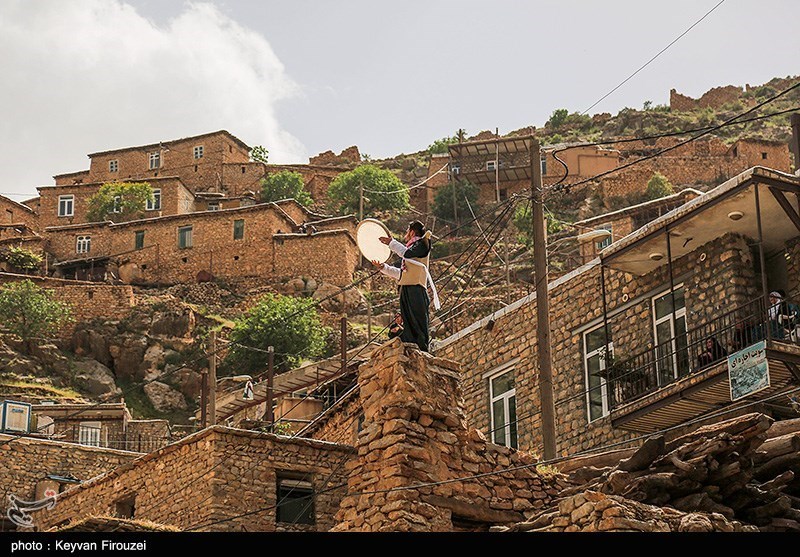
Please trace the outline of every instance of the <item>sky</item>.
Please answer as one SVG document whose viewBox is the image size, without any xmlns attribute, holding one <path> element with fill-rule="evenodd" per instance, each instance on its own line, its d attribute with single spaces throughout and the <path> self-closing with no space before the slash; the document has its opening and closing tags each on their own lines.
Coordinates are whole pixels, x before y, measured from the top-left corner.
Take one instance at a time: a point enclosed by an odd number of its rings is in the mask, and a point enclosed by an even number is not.
<svg viewBox="0 0 800 557">
<path fill-rule="evenodd" d="M 556 108 L 582 113 L 717 5 L 720 0 L 672 0 L 668 2 L 565 0 L 283 0 L 69 0 L 0 0 L 0 142 L 0 193 L 19 201 L 36 194 L 35 187 L 53 183 L 52 175 L 88 169 L 88 153 L 153 143 L 225 129 L 251 146 L 264 145 L 273 163 L 303 163 L 319 152 L 357 145 L 362 152 L 379 159 L 422 150 L 435 140 L 465 129 L 469 135 L 498 128 L 501 134 L 530 125 L 542 126 Z M 800 74 L 800 37 L 789 24 L 797 8 L 793 0 L 727 0 L 654 61 L 588 113 L 616 112 L 625 107 L 668 103 L 670 88 L 696 98 L 715 85 L 759 85 L 772 78 Z"/>
</svg>

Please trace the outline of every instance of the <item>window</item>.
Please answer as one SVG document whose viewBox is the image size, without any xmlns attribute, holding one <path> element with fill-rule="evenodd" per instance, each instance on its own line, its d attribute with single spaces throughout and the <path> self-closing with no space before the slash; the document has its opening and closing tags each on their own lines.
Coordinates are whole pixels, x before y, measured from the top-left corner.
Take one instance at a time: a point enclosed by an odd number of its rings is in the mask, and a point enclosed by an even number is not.
<svg viewBox="0 0 800 557">
<path fill-rule="evenodd" d="M 121 211 L 121 197 L 120 195 L 116 195 L 113 199 L 112 213 L 120 213 Z"/>
<path fill-rule="evenodd" d="M 220 203 L 218 202 L 209 202 L 208 206 L 208 210 L 211 211 L 219 211 L 220 209 Z"/>
<path fill-rule="evenodd" d="M 79 427 L 79 438 L 78 440 L 79 444 L 98 447 L 101 446 L 101 422 L 82 422 Z"/>
<path fill-rule="evenodd" d="M 161 210 L 161 189 L 153 189 L 153 195 L 152 199 L 148 199 L 146 205 L 146 210 L 151 211 L 157 211 Z"/>
<path fill-rule="evenodd" d="M 766 160 L 768 157 L 768 156 L 767 152 L 762 152 L 761 155 L 762 160 Z"/>
<path fill-rule="evenodd" d="M 546 159 L 541 159 L 541 172 L 543 176 L 547 174 L 547 168 Z"/>
<path fill-rule="evenodd" d="M 74 195 L 63 195 L 59 196 L 58 215 L 60 217 L 70 217 L 74 215 Z"/>
<path fill-rule="evenodd" d="M 5 218 L 5 222 L 6 224 L 10 224 L 14 223 L 14 218 L 13 211 L 9 209 L 6 209 L 5 212 L 6 217 Z"/>
<path fill-rule="evenodd" d="M 450 165 L 451 173 L 454 174 L 459 174 L 460 170 L 460 163 L 456 162 L 452 162 Z"/>
<path fill-rule="evenodd" d="M 119 169 L 118 160 L 114 159 L 116 160 L 110 160 L 109 163 L 109 172 L 116 173 Z"/>
<path fill-rule="evenodd" d="M 494 171 L 496 168 L 496 161 L 492 160 L 493 161 L 487 161 L 486 164 L 486 170 L 489 171 Z"/>
<path fill-rule="evenodd" d="M 599 251 L 610 245 L 613 241 L 613 234 L 612 234 L 596 242 L 596 251 Z M 607 230 L 612 233 L 612 224 L 604 224 L 598 228 L 602 230 Z"/>
<path fill-rule="evenodd" d="M 160 168 L 161 156 L 161 152 L 154 152 L 149 154 L 149 169 L 156 169 Z"/>
<path fill-rule="evenodd" d="M 130 519 L 134 518 L 135 512 L 135 504 L 136 494 L 134 493 L 118 500 L 114 504 L 114 515 L 118 518 L 125 518 Z"/>
<path fill-rule="evenodd" d="M 178 245 L 179 249 L 191 248 L 193 244 L 192 243 L 192 226 L 178 227 Z"/>
<path fill-rule="evenodd" d="M 738 156 L 738 146 L 734 146 L 733 149 L 733 156 L 736 157 Z"/>
<path fill-rule="evenodd" d="M 135 234 L 135 248 L 136 250 L 140 250 L 144 248 L 145 231 L 136 231 Z"/>
<path fill-rule="evenodd" d="M 310 476 L 278 472 L 277 481 L 277 523 L 306 524 L 315 525 L 314 493 Z"/>
<path fill-rule="evenodd" d="M 193 149 L 193 153 L 194 159 L 198 159 L 203 158 L 204 154 L 204 148 L 201 144 L 201 146 L 195 146 Z"/>
<path fill-rule="evenodd" d="M 233 232 L 233 239 L 236 240 L 243 239 L 244 235 L 244 231 L 245 221 L 242 219 L 238 219 L 234 221 Z"/>
<path fill-rule="evenodd" d="M 76 243 L 76 253 L 80 254 L 89 253 L 91 246 L 91 236 L 77 236 Z"/>
<path fill-rule="evenodd" d="M 512 368 L 489 377 L 491 440 L 497 444 L 517 448 L 517 435 L 515 390 L 514 369 Z"/>
<path fill-rule="evenodd" d="M 659 387 L 689 372 L 689 364 L 686 331 L 686 312 L 683 285 L 676 285 L 674 292 L 674 308 L 672 300 L 673 296 L 669 291 L 663 292 L 652 299 L 653 309 L 656 365 Z"/>
<path fill-rule="evenodd" d="M 608 414 L 609 410 L 607 379 L 602 372 L 607 368 L 608 360 L 607 353 L 613 357 L 613 345 L 610 338 L 607 348 L 605 344 L 605 326 L 600 326 L 584 334 L 583 348 L 584 352 L 586 397 L 588 420 L 591 422 Z"/>
</svg>

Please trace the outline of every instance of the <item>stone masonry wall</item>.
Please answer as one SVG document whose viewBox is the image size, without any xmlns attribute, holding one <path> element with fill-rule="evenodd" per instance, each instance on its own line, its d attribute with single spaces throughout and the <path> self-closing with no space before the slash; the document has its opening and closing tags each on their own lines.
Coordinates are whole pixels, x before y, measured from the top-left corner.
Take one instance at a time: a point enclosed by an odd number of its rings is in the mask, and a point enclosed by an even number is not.
<svg viewBox="0 0 800 557">
<path fill-rule="evenodd" d="M 35 231 L 39 231 L 39 224 L 38 215 L 25 206 L 17 203 L 6 197 L 0 195 L 0 225 L 23 224 Z"/>
<path fill-rule="evenodd" d="M 119 319 L 124 318 L 135 304 L 134 294 L 131 286 L 84 282 L 6 273 L 0 273 L 0 285 L 29 279 L 40 287 L 53 289 L 55 299 L 69 304 L 74 322 L 60 331 L 63 336 L 71 336 L 74 324 L 96 318 Z"/>
<path fill-rule="evenodd" d="M 529 511 L 543 508 L 566 486 L 561 476 L 543 477 L 535 469 L 535 458 L 529 454 L 487 443 L 477 430 L 467 428 L 459 388 L 459 366 L 454 362 L 435 358 L 395 338 L 372 353 L 371 359 L 360 367 L 358 379 L 364 415 L 364 426 L 358 436 L 358 457 L 345 464 L 349 475 L 347 495 L 342 501 L 334 531 L 451 531 L 468 521 L 475 528 L 485 528 L 489 524 L 512 523 Z M 474 479 L 450 481 L 473 475 L 484 475 Z"/>
<path fill-rule="evenodd" d="M 669 106 L 672 111 L 690 111 L 695 109 L 708 107 L 718 109 L 728 103 L 738 101 L 743 91 L 741 87 L 731 85 L 712 88 L 697 99 L 678 93 L 675 88 L 670 90 L 670 99 Z"/>
<path fill-rule="evenodd" d="M 84 481 L 123 465 L 139 457 L 139 453 L 92 447 L 28 437 L 17 438 L 13 436 L 0 434 L 0 496 L 0 512 L 5 512 L 8 501 L 7 495 L 12 494 L 24 500 L 33 500 L 37 483 L 46 479 L 46 475 L 71 476 Z"/>
<path fill-rule="evenodd" d="M 329 282 L 339 286 L 349 284 L 353 279 L 353 273 L 359 262 L 360 253 L 352 236 L 346 230 L 331 230 L 309 235 L 305 234 L 286 234 L 274 236 L 274 278 L 292 278 L 304 275 L 309 275 L 323 282 Z"/>
<path fill-rule="evenodd" d="M 336 477 L 343 460 L 350 457 L 352 448 L 311 440 L 297 439 L 214 426 L 140 458 L 105 475 L 75 487 L 60 496 L 54 509 L 37 512 L 33 519 L 41 530 L 94 515 L 114 514 L 115 502 L 135 495 L 135 518 L 178 527 L 212 531 L 326 530 L 332 526 L 332 517 L 343 491 L 329 489 L 343 482 L 343 477 Z M 278 472 L 308 475 L 317 495 L 314 500 L 317 523 L 313 526 L 292 525 L 276 523 L 277 477 Z"/>
<path fill-rule="evenodd" d="M 356 389 L 345 399 L 340 399 L 336 407 L 329 410 L 330 416 L 313 425 L 303 432 L 303 436 L 337 443 L 344 443 L 356 446 L 358 439 L 358 435 L 363 421 L 362 402 Z"/>
<path fill-rule="evenodd" d="M 525 416 L 518 424 L 519 449 L 538 452 L 542 445 L 540 433 L 538 370 L 536 362 L 536 328 L 535 295 L 531 295 L 516 307 L 497 316 L 490 331 L 484 324 L 435 349 L 437 355 L 459 361 L 465 371 L 461 376 L 469 425 L 487 433 L 490 428 L 488 375 L 507 364 L 514 368 L 517 416 Z M 558 451 L 565 455 L 630 438 L 631 434 L 612 428 L 608 416 L 589 422 L 587 409 L 585 369 L 582 326 L 602 327 L 602 304 L 599 266 L 584 269 L 551 287 L 550 298 L 554 386 Z M 675 285 L 684 284 L 688 329 L 704 324 L 725 307 L 733 307 L 751 300 L 759 292 L 746 239 L 729 234 L 696 250 L 673 262 Z M 608 269 L 606 273 L 606 281 L 610 334 L 616 358 L 623 359 L 653 346 L 652 297 L 669 289 L 668 266 L 664 266 L 640 278 Z"/>
</svg>

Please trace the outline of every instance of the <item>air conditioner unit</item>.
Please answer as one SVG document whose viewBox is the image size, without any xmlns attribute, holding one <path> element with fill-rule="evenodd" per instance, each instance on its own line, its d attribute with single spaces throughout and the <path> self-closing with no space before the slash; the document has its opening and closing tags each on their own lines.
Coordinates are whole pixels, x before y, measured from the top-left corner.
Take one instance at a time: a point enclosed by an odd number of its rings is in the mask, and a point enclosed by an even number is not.
<svg viewBox="0 0 800 557">
<path fill-rule="evenodd" d="M 2 402 L 2 420 L 0 423 L 0 428 L 3 432 L 24 433 L 30 433 L 32 417 L 32 405 L 28 403 L 12 401 L 7 400 Z"/>
</svg>

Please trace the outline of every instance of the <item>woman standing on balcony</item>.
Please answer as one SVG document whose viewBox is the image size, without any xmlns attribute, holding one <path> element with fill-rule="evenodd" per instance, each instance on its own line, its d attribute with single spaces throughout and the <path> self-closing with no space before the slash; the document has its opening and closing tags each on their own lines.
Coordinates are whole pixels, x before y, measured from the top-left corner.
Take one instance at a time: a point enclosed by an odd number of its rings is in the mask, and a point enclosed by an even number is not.
<svg viewBox="0 0 800 557">
<path fill-rule="evenodd" d="M 403 329 L 399 337 L 405 342 L 415 343 L 424 351 L 428 351 L 429 343 L 429 299 L 426 286 L 431 285 L 435 309 L 440 307 L 437 293 L 428 269 L 431 246 L 430 238 L 431 234 L 420 221 L 413 221 L 409 225 L 404 237 L 405 245 L 388 237 L 381 237 L 380 241 L 402 258 L 399 265 L 392 266 L 372 260 L 372 264 L 384 274 L 398 281 L 400 292 L 400 311 Z"/>
<path fill-rule="evenodd" d="M 704 351 L 697 357 L 697 365 L 698 369 L 706 366 L 718 361 L 727 356 L 727 352 L 717 340 L 716 338 L 710 336 L 705 339 L 704 346 Z"/>
</svg>

